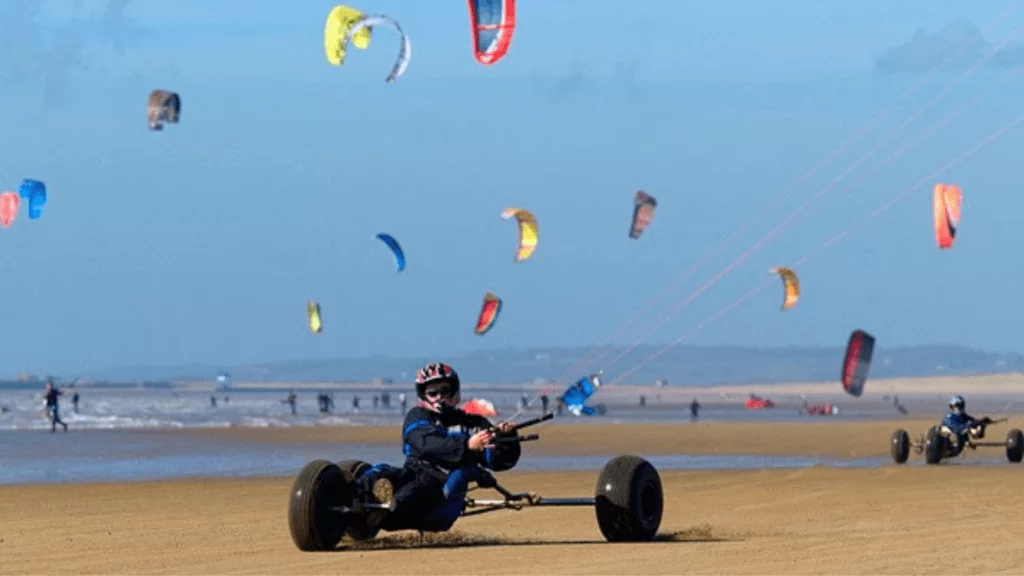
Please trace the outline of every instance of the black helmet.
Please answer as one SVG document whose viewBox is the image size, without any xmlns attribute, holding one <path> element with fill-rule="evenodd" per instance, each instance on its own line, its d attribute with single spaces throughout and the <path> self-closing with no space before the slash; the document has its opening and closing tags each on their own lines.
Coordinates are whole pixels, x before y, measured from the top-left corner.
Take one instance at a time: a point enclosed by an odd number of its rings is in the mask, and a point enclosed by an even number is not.
<svg viewBox="0 0 1024 576">
<path fill-rule="evenodd" d="M 431 401 L 426 398 L 425 391 L 428 385 L 437 384 L 448 384 L 449 389 L 446 398 L 457 402 L 460 397 L 460 380 L 458 375 L 454 369 L 447 365 L 439 362 L 430 362 L 418 371 L 416 378 L 416 389 L 417 397 L 422 401 L 433 406 L 435 402 Z"/>
<path fill-rule="evenodd" d="M 949 403 L 949 407 L 952 411 L 957 413 L 961 413 L 965 411 L 965 400 L 962 396 L 958 395 L 954 395 L 951 399 Z"/>
</svg>

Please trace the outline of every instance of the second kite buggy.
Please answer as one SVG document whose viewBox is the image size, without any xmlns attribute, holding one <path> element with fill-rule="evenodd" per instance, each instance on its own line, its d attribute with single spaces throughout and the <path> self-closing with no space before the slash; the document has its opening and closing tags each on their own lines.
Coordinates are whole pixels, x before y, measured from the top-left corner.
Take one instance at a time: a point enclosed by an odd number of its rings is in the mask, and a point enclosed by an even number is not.
<svg viewBox="0 0 1024 576">
<path fill-rule="evenodd" d="M 1004 442 L 983 441 L 985 429 L 988 425 L 1005 422 L 1005 418 L 994 420 L 988 417 L 984 417 L 968 430 L 964 442 L 964 446 L 959 446 L 957 436 L 953 430 L 942 423 L 930 427 L 923 436 L 913 441 L 906 430 L 898 429 L 893 432 L 890 441 L 890 453 L 894 463 L 901 464 L 907 461 L 912 450 L 917 454 L 923 453 L 927 464 L 939 464 L 942 460 L 962 455 L 967 448 L 973 450 L 980 447 L 1005 447 L 1006 459 L 1012 463 L 1020 463 L 1024 457 L 1024 433 L 1016 428 L 1009 430 Z"/>
</svg>

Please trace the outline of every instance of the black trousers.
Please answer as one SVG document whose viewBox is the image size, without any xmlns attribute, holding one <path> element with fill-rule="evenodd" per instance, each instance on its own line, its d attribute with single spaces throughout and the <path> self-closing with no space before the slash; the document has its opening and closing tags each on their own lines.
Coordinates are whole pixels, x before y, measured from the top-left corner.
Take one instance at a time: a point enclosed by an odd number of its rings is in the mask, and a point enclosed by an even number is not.
<svg viewBox="0 0 1024 576">
<path fill-rule="evenodd" d="M 387 515 L 381 526 L 386 531 L 447 529 L 447 526 L 439 526 L 432 518 L 445 501 L 445 484 L 447 477 L 443 472 L 426 467 L 410 466 L 397 467 L 386 465 L 377 465 L 361 479 L 363 489 L 369 491 L 376 480 L 380 478 L 386 478 L 393 484 L 395 509 Z"/>
</svg>

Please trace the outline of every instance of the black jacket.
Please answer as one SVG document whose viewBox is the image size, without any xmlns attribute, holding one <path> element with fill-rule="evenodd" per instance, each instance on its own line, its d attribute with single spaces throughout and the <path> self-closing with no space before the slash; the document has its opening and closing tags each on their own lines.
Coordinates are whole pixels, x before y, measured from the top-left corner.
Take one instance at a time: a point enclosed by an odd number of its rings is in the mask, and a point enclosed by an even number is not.
<svg viewBox="0 0 1024 576">
<path fill-rule="evenodd" d="M 403 451 L 407 458 L 406 464 L 414 466 L 428 465 L 449 472 L 459 467 L 476 464 L 495 471 L 509 470 L 516 465 L 521 453 L 520 442 L 504 442 L 482 451 L 473 451 L 468 448 L 468 440 L 475 432 L 494 426 L 487 418 L 466 413 L 457 408 L 441 414 L 417 405 L 408 411 L 403 427 Z"/>
<path fill-rule="evenodd" d="M 63 391 L 62 391 L 56 387 L 48 391 L 44 391 L 44 396 L 45 402 L 47 407 L 51 407 L 57 405 L 58 401 L 58 397 L 63 395 Z"/>
</svg>

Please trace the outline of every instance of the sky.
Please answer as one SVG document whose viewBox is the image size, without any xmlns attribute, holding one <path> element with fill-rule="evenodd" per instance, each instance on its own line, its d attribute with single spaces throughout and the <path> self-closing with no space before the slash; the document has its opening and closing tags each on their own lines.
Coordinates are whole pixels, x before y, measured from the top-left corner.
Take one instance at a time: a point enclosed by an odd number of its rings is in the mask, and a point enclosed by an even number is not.
<svg viewBox="0 0 1024 576">
<path fill-rule="evenodd" d="M 353 52 L 341 69 L 324 59 L 322 27 L 332 3 L 318 0 L 39 1 L 5 0 L 0 8 L 0 188 L 15 189 L 23 177 L 46 181 L 50 198 L 42 218 L 31 222 L 25 212 L 1 236 L 5 272 L 0 310 L 0 373 L 64 372 L 121 365 L 199 363 L 228 365 L 288 359 L 460 353 L 482 348 L 651 343 L 841 346 L 854 327 L 874 333 L 880 346 L 947 342 L 1000 351 L 1024 351 L 1019 288 L 1024 282 L 1019 156 L 1024 130 L 1011 130 L 944 172 L 935 172 L 1019 116 L 1020 79 L 1011 69 L 1024 52 L 1024 6 L 1002 0 L 981 2 L 865 0 L 857 2 L 647 0 L 627 12 L 609 0 L 520 0 L 511 51 L 495 66 L 481 66 L 473 58 L 465 1 L 365 0 L 357 8 L 396 17 L 413 42 L 410 67 L 394 85 L 383 82 L 399 49 L 395 33 L 377 29 L 370 50 Z M 938 251 L 931 227 L 931 186 L 938 181 L 964 187 L 963 224 L 953 250 Z M 176 90 L 182 97 L 182 122 L 155 133 L 146 130 L 144 101 L 152 88 Z M 498 216 L 508 205 L 531 209 L 540 221 L 540 244 L 532 260 L 515 264 L 516 226 Z M 767 270 L 812 255 L 798 270 L 804 295 L 795 309 L 781 313 L 782 285 L 772 285 L 737 305 L 737 299 L 770 279 Z M 649 191 L 659 202 L 653 223 L 639 240 L 626 238 L 636 189 Z M 481 338 L 472 329 L 486 291 L 501 295 L 505 304 L 495 329 Z M 406 251 L 409 267 L 399 274 L 377 232 L 395 235 Z M 985 38 L 945 69 L 949 43 L 974 34 Z M 304 313 L 309 298 L 323 306 L 324 333 L 310 335 Z M 766 243 L 757 241 L 791 215 L 792 225 Z M 757 252 L 719 274 L 752 246 Z M 627 320 L 638 320 L 633 331 L 615 331 Z M 792 216 L 811 197 L 821 201 Z"/>
</svg>

